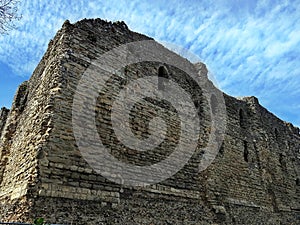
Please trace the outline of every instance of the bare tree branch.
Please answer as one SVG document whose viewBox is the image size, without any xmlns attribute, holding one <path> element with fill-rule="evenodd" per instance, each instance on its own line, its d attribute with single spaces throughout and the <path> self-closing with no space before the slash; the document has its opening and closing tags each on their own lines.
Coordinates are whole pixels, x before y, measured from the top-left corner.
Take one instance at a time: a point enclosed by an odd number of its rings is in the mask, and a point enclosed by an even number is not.
<svg viewBox="0 0 300 225">
<path fill-rule="evenodd" d="M 18 15 L 18 10 L 16 6 L 19 1 L 20 0 L 0 0 L 0 33 L 4 34 L 5 33 L 14 28 L 15 28 L 14 20 L 18 20 L 22 17 Z"/>
</svg>

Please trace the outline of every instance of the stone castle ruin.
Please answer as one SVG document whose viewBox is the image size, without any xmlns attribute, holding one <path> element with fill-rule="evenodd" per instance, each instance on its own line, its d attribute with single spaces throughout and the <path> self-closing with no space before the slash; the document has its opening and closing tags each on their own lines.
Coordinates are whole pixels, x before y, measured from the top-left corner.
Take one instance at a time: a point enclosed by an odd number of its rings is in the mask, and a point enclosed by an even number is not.
<svg viewBox="0 0 300 225">
<path fill-rule="evenodd" d="M 226 129 L 213 161 L 204 170 L 199 170 L 199 165 L 204 160 L 213 122 L 212 115 L 217 114 L 219 109 L 214 104 L 214 96 L 210 101 L 203 92 L 185 72 L 175 67 L 159 62 L 143 62 L 127 65 L 121 70 L 111 75 L 111 79 L 106 82 L 106 89 L 97 96 L 95 111 L 96 130 L 103 145 L 110 149 L 110 154 L 121 162 L 142 167 L 155 164 L 171 156 L 180 139 L 180 119 L 176 108 L 164 101 L 158 101 L 151 99 L 135 104 L 131 111 L 130 120 L 132 133 L 141 140 L 149 138 L 149 121 L 158 115 L 165 121 L 167 129 L 166 136 L 159 146 L 149 151 L 142 152 L 126 147 L 118 138 L 114 132 L 110 115 L 117 93 L 132 80 L 155 74 L 162 78 L 181 82 L 181 87 L 191 95 L 199 117 L 199 138 L 195 150 L 186 164 L 177 172 L 162 181 L 145 186 L 131 186 L 121 182 L 114 182 L 106 176 L 97 172 L 91 163 L 87 162 L 75 137 L 72 119 L 72 112 L 76 90 L 82 76 L 96 58 L 123 44 L 139 41 L 154 41 L 147 36 L 130 31 L 124 22 L 107 22 L 100 19 L 86 19 L 72 25 L 67 21 L 50 42 L 47 51 L 33 73 L 30 79 L 19 86 L 10 110 L 2 108 L 0 114 L 0 221 L 13 221 L 32 222 L 33 218 L 42 217 L 50 223 L 71 224 L 138 224 L 149 225 L 184 224 L 188 225 L 215 224 L 300 224 L 300 140 L 299 129 L 281 120 L 261 106 L 256 97 L 247 97 L 239 99 L 221 93 L 226 107 Z M 203 63 L 193 65 L 201 76 L 206 77 L 208 71 Z M 158 89 L 162 90 L 169 84 L 158 82 Z M 208 81 L 207 86 L 213 88 L 213 84 Z M 89 107 L 82 104 L 82 111 Z M 90 95 L 89 90 L 82 95 Z"/>
</svg>

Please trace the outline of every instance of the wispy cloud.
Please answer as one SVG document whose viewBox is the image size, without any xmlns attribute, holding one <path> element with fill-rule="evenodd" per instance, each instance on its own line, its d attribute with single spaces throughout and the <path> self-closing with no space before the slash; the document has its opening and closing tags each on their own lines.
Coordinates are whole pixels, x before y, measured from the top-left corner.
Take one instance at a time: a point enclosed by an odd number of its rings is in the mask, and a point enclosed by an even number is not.
<svg viewBox="0 0 300 225">
<path fill-rule="evenodd" d="M 241 1 L 237 0 L 175 1 L 140 1 L 136 0 L 128 1 L 113 0 L 109 1 L 88 1 L 80 0 L 74 1 L 68 0 L 56 1 L 52 0 L 46 1 L 33 0 L 31 1 L 22 1 L 21 10 L 23 18 L 18 25 L 18 29 L 13 31 L 7 36 L 0 37 L 0 61 L 10 66 L 17 75 L 29 77 L 34 68 L 46 50 L 48 42 L 61 26 L 64 20 L 69 19 L 72 23 L 83 18 L 98 17 L 109 20 L 124 20 L 131 29 L 151 36 L 158 40 L 176 44 L 188 49 L 197 55 L 208 67 L 224 91 L 233 95 L 256 95 L 267 108 L 286 119 L 300 125 L 299 111 L 300 88 L 300 71 L 299 67 L 300 57 L 300 1 L 265 0 Z"/>
</svg>

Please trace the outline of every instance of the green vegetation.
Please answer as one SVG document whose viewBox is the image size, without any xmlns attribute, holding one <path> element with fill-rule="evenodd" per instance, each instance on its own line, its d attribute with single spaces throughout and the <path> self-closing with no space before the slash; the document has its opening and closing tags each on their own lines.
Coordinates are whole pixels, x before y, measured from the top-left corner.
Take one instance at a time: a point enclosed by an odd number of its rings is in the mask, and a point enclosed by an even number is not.
<svg viewBox="0 0 300 225">
<path fill-rule="evenodd" d="M 33 223 L 35 225 L 48 225 L 50 224 L 46 224 L 44 221 L 44 218 L 36 218 Z"/>
</svg>

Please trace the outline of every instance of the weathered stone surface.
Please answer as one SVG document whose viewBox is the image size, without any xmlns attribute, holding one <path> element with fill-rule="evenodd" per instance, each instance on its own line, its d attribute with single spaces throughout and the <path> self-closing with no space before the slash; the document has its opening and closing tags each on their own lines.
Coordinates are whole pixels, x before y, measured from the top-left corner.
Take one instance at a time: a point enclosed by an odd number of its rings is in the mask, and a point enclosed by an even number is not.
<svg viewBox="0 0 300 225">
<path fill-rule="evenodd" d="M 98 19 L 80 21 L 73 25 L 67 21 L 49 44 L 48 49 L 29 81 L 22 84 L 17 91 L 11 110 L 2 109 L 0 120 L 0 208 L 0 221 L 30 221 L 36 217 L 44 217 L 47 221 L 55 223 L 74 224 L 220 224 L 299 224 L 300 202 L 300 140 L 299 129 L 288 123 L 282 121 L 262 107 L 254 96 L 237 99 L 224 94 L 227 111 L 228 124 L 224 141 L 215 161 L 203 172 L 198 172 L 198 165 L 202 158 L 203 148 L 207 143 L 211 120 L 208 103 L 200 89 L 193 88 L 193 84 L 182 70 L 169 66 L 168 71 L 174 80 L 181 80 L 182 86 L 195 96 L 199 111 L 201 132 L 198 147 L 187 165 L 172 177 L 155 185 L 138 188 L 125 187 L 111 182 L 94 171 L 82 157 L 74 137 L 72 123 L 72 106 L 74 93 L 80 78 L 93 59 L 119 45 L 130 42 L 151 39 L 143 35 L 130 31 L 124 22 L 111 23 Z M 123 147 L 111 128 L 110 112 L 115 94 L 125 82 L 152 74 L 157 74 L 161 65 L 153 62 L 144 62 L 128 66 L 107 83 L 107 94 L 99 97 L 97 103 L 97 129 L 103 143 L 111 148 L 111 154 L 121 161 L 137 165 L 147 165 L 155 163 L 167 157 L 173 149 L 179 136 L 177 113 L 167 104 L 150 101 L 143 105 L 137 105 L 132 114 L 132 129 L 136 136 L 143 138 L 147 137 L 149 120 L 155 113 L 165 119 L 170 126 L 165 145 L 143 154 Z M 204 64 L 199 63 L 195 67 L 204 75 L 208 74 Z"/>
<path fill-rule="evenodd" d="M 4 107 L 0 109 L 0 135 L 1 137 L 2 130 L 3 130 L 6 123 L 6 119 L 7 119 L 9 113 L 9 109 L 8 109 Z"/>
</svg>

